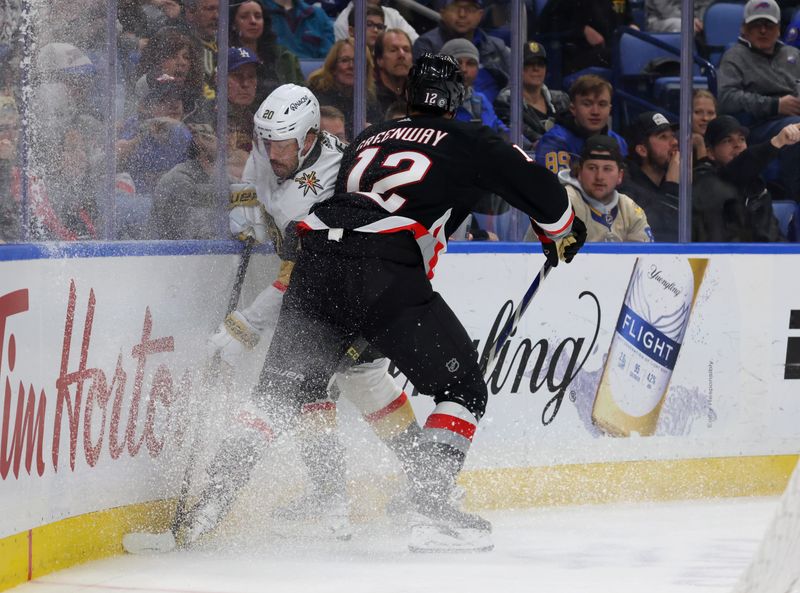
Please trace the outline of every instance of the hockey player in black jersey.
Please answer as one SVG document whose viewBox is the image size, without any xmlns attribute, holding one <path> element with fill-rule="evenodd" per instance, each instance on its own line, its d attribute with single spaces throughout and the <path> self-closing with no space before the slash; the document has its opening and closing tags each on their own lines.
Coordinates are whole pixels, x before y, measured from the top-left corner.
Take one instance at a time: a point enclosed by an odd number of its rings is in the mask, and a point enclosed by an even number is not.
<svg viewBox="0 0 800 593">
<path fill-rule="evenodd" d="M 544 253 L 552 265 L 571 260 L 585 241 L 586 226 L 576 218 L 565 192 L 555 176 L 486 128 L 450 119 L 463 98 L 464 89 L 457 63 L 448 56 L 426 54 L 417 61 L 409 76 L 407 92 L 409 117 L 373 126 L 360 135 L 345 151 L 334 196 L 314 206 L 303 222 L 302 248 L 254 398 L 274 413 L 277 425 L 293 416 L 303 402 L 318 399 L 350 344 L 360 335 L 397 365 L 420 391 L 431 395 L 437 405 L 427 420 L 410 481 L 415 512 L 409 548 L 415 551 L 491 550 L 490 522 L 452 507 L 448 495 L 461 468 L 487 401 L 487 389 L 470 336 L 430 282 L 440 253 L 445 250 L 447 237 L 463 220 L 483 193 L 492 191 L 530 216 L 543 242 Z"/>
</svg>

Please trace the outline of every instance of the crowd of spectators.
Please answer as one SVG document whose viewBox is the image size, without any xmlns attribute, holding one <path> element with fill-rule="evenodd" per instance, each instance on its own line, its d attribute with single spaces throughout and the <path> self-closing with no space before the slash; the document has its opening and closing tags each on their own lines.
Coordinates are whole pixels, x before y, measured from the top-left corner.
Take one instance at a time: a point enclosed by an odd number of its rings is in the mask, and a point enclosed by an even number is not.
<svg viewBox="0 0 800 593">
<path fill-rule="evenodd" d="M 786 241 L 772 214 L 772 199 L 800 199 L 800 55 L 795 1 L 749 0 L 744 6 L 740 37 L 727 48 L 720 61 L 718 94 L 696 88 L 692 105 L 692 155 L 679 154 L 679 130 L 665 108 L 629 113 L 624 124 L 611 118 L 616 95 L 609 76 L 614 32 L 623 25 L 653 32 L 679 31 L 681 0 L 549 0 L 541 11 L 528 1 L 521 58 L 521 88 L 512 88 L 508 0 L 419 0 L 438 19 L 383 0 L 367 0 L 365 48 L 355 47 L 353 3 L 342 0 L 246 0 L 229 3 L 226 105 L 219 105 L 217 84 L 219 0 L 118 0 L 115 103 L 110 107 L 107 71 L 112 62 L 105 41 L 108 4 L 102 0 L 66 0 L 46 6 L 33 33 L 33 68 L 23 89 L 20 6 L 5 2 L 0 13 L 0 241 L 103 239 L 101 207 L 113 192 L 114 239 L 218 239 L 226 185 L 238 182 L 252 146 L 253 115 L 260 102 L 276 87 L 287 82 L 309 86 L 321 102 L 323 128 L 348 143 L 358 127 L 354 119 L 355 57 L 362 50 L 366 59 L 366 124 L 405 116 L 404 85 L 414 59 L 425 52 L 447 53 L 458 60 L 468 93 L 454 117 L 489 127 L 509 139 L 513 93 L 520 93 L 522 148 L 561 178 L 577 208 L 606 230 L 590 236 L 599 241 L 677 241 L 680 166 L 694 167 L 692 239 L 700 241 Z M 703 15 L 714 0 L 695 0 L 694 31 L 699 52 L 704 48 Z M 475 218 L 470 231 L 472 238 L 520 239 L 494 228 L 481 229 Z M 505 211 L 488 195 L 478 212 L 501 217 Z M 552 64 L 547 42 L 558 38 L 559 61 Z M 116 163 L 111 192 L 108 163 Z M 217 167 L 218 155 L 224 155 L 224 167 Z M 561 89 L 548 82 L 568 81 Z"/>
</svg>

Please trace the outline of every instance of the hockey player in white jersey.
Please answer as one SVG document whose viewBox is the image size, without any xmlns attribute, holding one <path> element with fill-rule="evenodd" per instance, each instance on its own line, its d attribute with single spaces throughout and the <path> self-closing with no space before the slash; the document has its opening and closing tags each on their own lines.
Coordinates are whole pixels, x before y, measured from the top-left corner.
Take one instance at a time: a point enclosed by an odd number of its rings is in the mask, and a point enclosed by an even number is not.
<svg viewBox="0 0 800 593">
<path fill-rule="evenodd" d="M 260 243 L 272 239 L 282 261 L 278 278 L 246 308 L 232 312 L 209 339 L 209 355 L 219 354 L 224 362 L 233 365 L 258 342 L 260 335 L 273 329 L 291 273 L 297 241 L 293 231 L 296 223 L 304 218 L 313 204 L 332 196 L 344 146 L 334 136 L 320 130 L 319 104 L 313 94 L 304 87 L 288 84 L 278 88 L 266 98 L 255 114 L 254 147 L 244 169 L 243 184 L 234 187 L 231 196 L 230 227 L 232 234 L 243 240 L 251 237 Z M 306 496 L 278 512 L 285 519 L 319 517 L 317 528 L 341 539 L 350 537 L 343 451 L 335 431 L 336 413 L 335 401 L 328 399 L 302 402 L 299 410 L 294 410 L 292 424 L 313 425 L 315 430 L 305 431 L 298 443 L 312 486 Z M 260 431 L 265 407 L 274 412 L 284 402 L 267 402 L 265 406 L 250 406 L 239 414 L 230 438 L 225 439 L 207 471 L 209 482 L 178 531 L 178 545 L 190 544 L 219 524 L 259 458 L 265 443 L 274 437 L 270 430 Z M 337 374 L 334 378 L 340 393 L 354 404 L 384 443 L 394 452 L 406 472 L 412 462 L 408 452 L 414 449 L 421 430 L 407 397 L 387 373 L 388 360 L 374 357 L 360 352 L 359 363 Z"/>
</svg>

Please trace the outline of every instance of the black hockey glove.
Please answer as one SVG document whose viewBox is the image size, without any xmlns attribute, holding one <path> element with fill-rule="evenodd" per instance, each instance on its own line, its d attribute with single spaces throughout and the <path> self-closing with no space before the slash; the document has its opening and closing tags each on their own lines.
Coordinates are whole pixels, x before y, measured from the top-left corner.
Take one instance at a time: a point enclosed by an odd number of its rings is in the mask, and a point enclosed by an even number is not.
<svg viewBox="0 0 800 593">
<path fill-rule="evenodd" d="M 558 240 L 554 240 L 547 236 L 541 227 L 532 220 L 531 223 L 541 243 L 542 250 L 547 260 L 552 267 L 556 267 L 561 260 L 570 263 L 585 242 L 587 237 L 587 230 L 585 225 L 582 220 L 575 216 L 573 220 L 572 227 L 570 233 Z"/>
</svg>

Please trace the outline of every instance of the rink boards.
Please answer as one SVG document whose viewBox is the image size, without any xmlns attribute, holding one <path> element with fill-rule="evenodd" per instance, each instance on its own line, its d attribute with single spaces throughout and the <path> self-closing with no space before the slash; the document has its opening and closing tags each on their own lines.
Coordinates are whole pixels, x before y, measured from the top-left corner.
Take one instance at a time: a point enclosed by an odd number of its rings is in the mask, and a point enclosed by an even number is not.
<svg viewBox="0 0 800 593">
<path fill-rule="evenodd" d="M 800 250 L 793 246 L 591 246 L 569 266 L 559 266 L 545 281 L 489 378 L 489 405 L 475 438 L 463 479 L 472 507 L 505 507 L 698 497 L 771 494 L 782 490 L 800 448 L 800 279 L 797 273 Z M 220 418 L 243 397 L 259 369 L 261 345 L 225 386 L 204 384 L 205 338 L 219 323 L 228 298 L 238 257 L 236 244 L 179 242 L 171 243 L 0 247 L 0 386 L 3 390 L 0 466 L 0 588 L 90 558 L 120 552 L 120 535 L 134 526 L 166 526 L 193 436 L 197 411 Z M 436 269 L 435 285 L 456 312 L 482 352 L 526 290 L 544 260 L 535 244 L 453 244 Z M 362 503 L 382 477 L 390 481 L 398 469 L 353 410 L 343 402 L 340 413 L 354 498 Z M 646 322 L 663 303 L 625 297 L 638 269 L 648 269 L 670 296 L 693 294 L 681 339 Z M 652 434 L 612 438 L 599 429 L 592 416 L 609 412 L 603 397 L 640 416 L 646 407 Z M 244 297 L 246 303 L 271 280 L 277 266 L 274 256 L 265 251 L 253 256 Z M 617 377 L 601 384 L 630 357 L 649 353 L 669 367 L 628 366 L 625 375 L 647 390 L 651 405 L 624 399 L 640 392 Z M 687 275 L 671 280 L 660 272 L 691 260 L 705 261 L 694 286 L 685 286 Z M 405 384 L 419 418 L 425 418 L 434 404 Z M 284 469 L 269 474 L 272 483 L 297 482 L 303 475 Z M 224 422 L 213 421 L 218 437 L 224 434 Z"/>
</svg>

